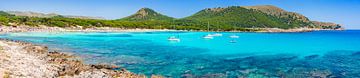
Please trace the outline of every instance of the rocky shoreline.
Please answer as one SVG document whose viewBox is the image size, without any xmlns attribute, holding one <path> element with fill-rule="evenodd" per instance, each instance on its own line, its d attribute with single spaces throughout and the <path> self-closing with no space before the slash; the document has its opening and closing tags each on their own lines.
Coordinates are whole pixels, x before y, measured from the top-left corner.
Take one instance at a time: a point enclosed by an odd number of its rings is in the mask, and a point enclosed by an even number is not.
<svg viewBox="0 0 360 78">
<path fill-rule="evenodd" d="M 118 67 L 114 65 L 92 65 L 84 64 L 81 60 L 75 59 L 78 57 L 60 52 L 49 52 L 47 46 L 40 46 L 25 42 L 2 39 L 0 41 L 0 77 L 7 78 L 17 78 L 21 77 L 28 78 L 146 78 L 146 75 L 135 74 L 130 72 L 123 68 Z M 152 74 L 151 78 L 162 78 L 161 76 L 153 75 Z M 119 70 L 113 70 L 115 69 L 121 69 Z"/>
</svg>

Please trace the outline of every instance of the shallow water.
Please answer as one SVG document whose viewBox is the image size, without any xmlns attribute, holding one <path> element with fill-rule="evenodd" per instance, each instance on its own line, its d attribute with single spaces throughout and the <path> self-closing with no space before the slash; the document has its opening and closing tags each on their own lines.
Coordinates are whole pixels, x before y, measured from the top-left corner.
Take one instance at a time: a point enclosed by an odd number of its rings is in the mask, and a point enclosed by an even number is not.
<svg viewBox="0 0 360 78">
<path fill-rule="evenodd" d="M 360 77 L 360 31 L 356 30 L 349 30 L 345 31 L 321 31 L 301 33 L 236 33 L 222 32 L 223 36 L 217 37 L 213 39 L 203 39 L 202 36 L 213 32 L 125 32 L 90 32 L 69 32 L 47 33 L 11 33 L 0 36 L 0 38 L 4 38 L 25 41 L 48 46 L 53 50 L 57 50 L 70 52 L 83 57 L 86 62 L 92 64 L 102 63 L 115 64 L 124 67 L 133 72 L 149 75 L 150 74 L 158 74 L 171 77 L 261 77 L 316 77 L 320 76 L 331 77 Z M 181 42 L 169 42 L 167 38 L 174 35 L 181 38 Z M 228 37 L 235 34 L 241 38 L 234 39 Z M 235 39 L 236 43 L 230 43 L 230 41 Z"/>
</svg>

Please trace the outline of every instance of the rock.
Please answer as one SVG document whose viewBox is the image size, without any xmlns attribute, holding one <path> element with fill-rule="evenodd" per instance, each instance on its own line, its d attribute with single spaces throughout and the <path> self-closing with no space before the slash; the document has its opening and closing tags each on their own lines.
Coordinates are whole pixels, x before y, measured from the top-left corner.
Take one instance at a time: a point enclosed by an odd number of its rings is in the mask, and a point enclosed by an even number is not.
<svg viewBox="0 0 360 78">
<path fill-rule="evenodd" d="M 163 76 L 157 75 L 152 75 L 151 78 L 165 78 Z"/>
<path fill-rule="evenodd" d="M 110 78 L 114 77 L 127 78 L 146 78 L 146 76 L 144 75 L 135 74 L 124 69 L 118 70 L 111 70 L 114 69 L 121 69 L 117 66 L 113 65 L 88 65 L 79 60 L 73 58 L 77 57 L 63 53 L 57 52 L 48 52 L 48 47 L 33 45 L 28 43 L 10 40 L 0 40 L 0 60 L 8 60 L 8 62 L 0 62 L 0 72 L 2 76 L 8 77 L 7 76 L 16 78 L 20 77 L 31 78 L 54 78 L 58 77 L 69 78 Z M 2 72 L 2 68 L 7 69 L 3 71 L 9 71 L 9 73 L 3 74 Z M 162 78 L 161 76 L 155 75 L 150 77 L 158 78 Z"/>
<path fill-rule="evenodd" d="M 52 58 L 74 58 L 74 56 L 62 53 L 61 53 L 54 51 L 52 52 L 48 52 L 47 55 L 48 56 Z"/>
<path fill-rule="evenodd" d="M 32 46 L 26 46 L 23 48 L 27 51 L 38 53 L 43 54 L 47 52 L 48 52 L 48 51 L 47 47 L 39 46 L 34 46 L 30 45 Z"/>
<path fill-rule="evenodd" d="M 257 70 L 258 69 L 244 69 L 246 70 L 242 70 L 238 71 L 241 72 L 243 74 L 248 74 Z"/>
<path fill-rule="evenodd" d="M 226 78 L 226 75 L 221 73 L 215 73 L 213 74 L 206 74 L 201 77 L 203 78 Z"/>
<path fill-rule="evenodd" d="M 90 66 L 98 69 L 116 69 L 120 67 L 113 65 L 108 65 L 100 64 L 98 65 L 92 65 Z"/>
<path fill-rule="evenodd" d="M 327 77 L 331 76 L 331 72 L 328 70 L 314 70 L 310 72 L 311 76 L 315 78 L 329 78 Z"/>
<path fill-rule="evenodd" d="M 184 74 L 180 76 L 183 78 L 195 78 L 195 76 L 191 74 Z"/>
</svg>

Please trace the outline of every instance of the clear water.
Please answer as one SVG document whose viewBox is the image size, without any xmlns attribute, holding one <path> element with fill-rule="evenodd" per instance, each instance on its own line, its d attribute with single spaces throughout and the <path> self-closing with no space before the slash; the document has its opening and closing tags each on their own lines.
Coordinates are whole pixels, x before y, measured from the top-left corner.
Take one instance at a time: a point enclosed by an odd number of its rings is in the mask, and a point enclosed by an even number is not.
<svg viewBox="0 0 360 78">
<path fill-rule="evenodd" d="M 213 39 L 203 39 L 202 36 L 215 32 L 68 32 L 46 33 L 41 32 L 15 33 L 11 33 L 0 35 L 1 38 L 25 41 L 48 46 L 53 50 L 70 52 L 83 57 L 86 63 L 93 64 L 104 63 L 111 64 L 115 64 L 134 72 L 148 75 L 153 74 L 157 74 L 170 77 L 260 77 L 312 77 L 324 75 L 330 77 L 360 77 L 360 31 L 356 30 L 349 30 L 345 31 L 321 31 L 301 33 L 236 33 L 222 32 L 223 36 L 217 37 Z M 181 42 L 172 42 L 167 40 L 168 36 L 180 36 Z M 229 36 L 235 34 L 241 37 L 233 40 Z M 238 41 L 235 43 L 230 43 L 231 40 Z"/>
</svg>

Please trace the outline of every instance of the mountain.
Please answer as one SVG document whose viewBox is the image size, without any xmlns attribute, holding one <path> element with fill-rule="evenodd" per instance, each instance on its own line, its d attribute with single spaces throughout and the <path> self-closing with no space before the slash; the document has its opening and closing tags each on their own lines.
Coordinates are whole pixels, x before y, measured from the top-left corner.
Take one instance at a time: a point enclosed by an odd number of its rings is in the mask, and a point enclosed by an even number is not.
<svg viewBox="0 0 360 78">
<path fill-rule="evenodd" d="M 248 9 L 252 9 L 260 11 L 264 13 L 278 17 L 283 18 L 294 20 L 298 20 L 304 22 L 310 22 L 310 20 L 306 17 L 305 16 L 298 13 L 293 12 L 289 12 L 275 6 L 269 5 L 261 5 L 257 6 L 241 6 Z"/>
<path fill-rule="evenodd" d="M 343 29 L 341 25 L 333 23 L 324 22 L 312 21 L 303 15 L 293 12 L 289 12 L 277 7 L 269 5 L 262 5 L 260 6 L 232 6 L 228 7 L 208 8 L 202 10 L 190 16 L 184 18 L 176 19 L 159 13 L 151 9 L 147 8 L 142 8 L 132 15 L 121 19 L 113 20 L 98 20 L 80 16 L 68 16 L 56 14 L 55 13 L 47 14 L 32 12 L 6 12 L 0 11 L 0 25 L 7 25 L 13 23 L 19 25 L 40 26 L 38 25 L 55 26 L 63 27 L 80 26 L 85 26 L 90 27 L 94 26 L 105 27 L 138 28 L 157 29 L 169 29 L 192 30 L 207 30 L 209 24 L 211 30 L 224 31 L 230 31 L 235 30 L 244 31 L 248 31 L 259 30 L 256 28 L 279 28 L 283 29 L 302 28 L 330 29 Z M 73 19 L 75 18 L 85 18 L 83 19 Z M 42 17 L 44 18 L 37 18 Z"/>
<path fill-rule="evenodd" d="M 342 29 L 342 26 L 339 24 L 332 23 L 328 22 L 312 21 L 310 20 L 306 17 L 305 16 L 298 13 L 293 12 L 289 12 L 275 6 L 269 5 L 261 5 L 257 6 L 241 6 L 248 9 L 252 9 L 260 11 L 269 15 L 271 15 L 285 19 L 288 19 L 285 21 L 292 22 L 299 22 L 308 23 L 308 25 L 306 26 L 312 27 L 326 29 Z"/>
<path fill-rule="evenodd" d="M 163 20 L 173 20 L 174 18 L 161 14 L 149 8 L 142 8 L 139 10 L 134 14 L 130 16 L 129 16 L 118 20 L 133 21 L 148 21 Z"/>
<path fill-rule="evenodd" d="M 86 16 L 82 16 L 66 15 L 62 15 L 54 13 L 47 13 L 49 14 L 35 12 L 27 11 L 6 11 L 7 13 L 12 14 L 18 16 L 23 16 L 34 17 L 49 18 L 57 16 L 61 16 L 69 18 L 73 18 L 86 19 L 103 19 L 105 18 L 99 17 L 94 17 Z"/>
<path fill-rule="evenodd" d="M 56 16 L 60 16 L 58 14 L 52 13 L 47 14 L 34 12 L 26 11 L 27 12 L 23 11 L 25 12 L 21 11 L 6 11 L 7 13 L 12 14 L 18 16 L 22 16 L 37 17 L 42 17 L 47 18 Z"/>
<path fill-rule="evenodd" d="M 259 28 L 289 28 L 302 27 L 306 25 L 308 23 L 300 22 L 289 22 L 287 18 L 281 18 L 277 16 L 273 15 L 269 15 L 266 13 L 259 11 L 238 6 L 230 6 L 232 7 L 220 8 L 209 8 L 202 10 L 191 16 L 184 18 L 186 20 L 193 20 L 203 22 L 208 22 L 222 26 L 234 26 L 246 28 L 250 28 L 254 27 Z"/>
</svg>

